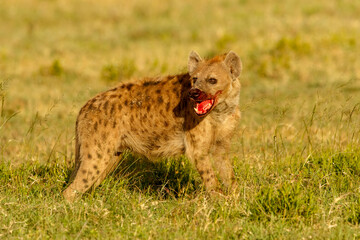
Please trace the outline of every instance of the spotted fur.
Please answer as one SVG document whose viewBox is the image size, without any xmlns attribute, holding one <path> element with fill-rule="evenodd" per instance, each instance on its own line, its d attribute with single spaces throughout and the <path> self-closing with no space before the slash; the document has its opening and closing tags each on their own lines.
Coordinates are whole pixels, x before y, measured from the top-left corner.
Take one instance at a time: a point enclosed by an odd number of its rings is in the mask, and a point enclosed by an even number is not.
<svg viewBox="0 0 360 240">
<path fill-rule="evenodd" d="M 240 85 L 238 78 L 241 71 L 241 62 L 238 56 L 233 52 L 204 61 L 197 53 L 191 52 L 188 62 L 189 73 L 159 78 L 147 78 L 137 82 L 125 83 L 98 95 L 91 99 L 81 108 L 76 123 L 76 146 L 75 167 L 71 179 L 72 183 L 67 187 L 63 194 L 67 200 L 73 201 L 78 193 L 85 193 L 90 187 L 99 185 L 103 180 L 117 165 L 121 159 L 122 151 L 129 150 L 138 153 L 152 160 L 162 157 L 176 156 L 184 154 L 192 161 L 203 180 L 206 190 L 210 192 L 221 192 L 220 186 L 216 174 L 225 186 L 231 189 L 235 188 L 236 184 L 232 167 L 228 154 L 232 135 L 240 117 L 239 105 Z M 205 116 L 198 116 L 194 111 L 194 103 L 189 97 L 189 90 L 196 87 L 209 94 L 221 92 L 212 111 Z M 210 83 L 209 78 L 217 79 L 216 84 Z"/>
</svg>

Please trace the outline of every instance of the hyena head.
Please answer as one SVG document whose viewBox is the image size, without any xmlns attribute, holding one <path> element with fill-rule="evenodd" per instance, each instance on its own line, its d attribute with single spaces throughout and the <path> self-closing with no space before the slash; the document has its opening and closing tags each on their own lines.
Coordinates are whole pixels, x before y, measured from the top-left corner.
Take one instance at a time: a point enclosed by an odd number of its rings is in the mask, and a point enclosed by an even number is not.
<svg viewBox="0 0 360 240">
<path fill-rule="evenodd" d="M 220 103 L 226 99 L 233 90 L 233 84 L 237 79 L 241 73 L 242 67 L 241 61 L 237 54 L 231 51 L 229 53 L 206 60 L 202 60 L 200 56 L 196 52 L 192 51 L 189 56 L 188 64 L 188 68 L 191 79 L 191 88 L 189 92 L 189 97 L 193 100 L 195 113 L 199 116 L 205 116 Z"/>
</svg>

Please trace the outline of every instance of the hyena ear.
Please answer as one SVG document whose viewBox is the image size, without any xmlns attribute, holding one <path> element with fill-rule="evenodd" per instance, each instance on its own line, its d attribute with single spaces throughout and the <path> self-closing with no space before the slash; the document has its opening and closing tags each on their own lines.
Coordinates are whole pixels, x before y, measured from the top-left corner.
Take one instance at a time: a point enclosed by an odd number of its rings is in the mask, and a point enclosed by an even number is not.
<svg viewBox="0 0 360 240">
<path fill-rule="evenodd" d="M 242 70 L 242 65 L 241 61 L 239 57 L 235 52 L 231 51 L 226 55 L 224 62 L 229 68 L 231 74 L 233 78 L 234 79 L 235 79 L 240 76 L 240 74 Z"/>
<path fill-rule="evenodd" d="M 191 52 L 188 59 L 188 70 L 191 75 L 197 67 L 200 62 L 202 62 L 202 59 L 199 55 L 199 54 L 194 51 L 191 51 Z"/>
</svg>

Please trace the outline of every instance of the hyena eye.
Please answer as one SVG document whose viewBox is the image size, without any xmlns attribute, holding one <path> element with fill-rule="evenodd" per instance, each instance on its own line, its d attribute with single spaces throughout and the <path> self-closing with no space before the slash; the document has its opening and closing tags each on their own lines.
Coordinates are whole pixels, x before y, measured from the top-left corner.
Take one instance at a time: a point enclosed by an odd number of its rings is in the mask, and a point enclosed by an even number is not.
<svg viewBox="0 0 360 240">
<path fill-rule="evenodd" d="M 209 78 L 208 80 L 207 78 L 207 82 L 211 84 L 216 84 L 217 83 L 217 79 L 213 78 Z"/>
<path fill-rule="evenodd" d="M 193 77 L 192 80 L 193 80 L 193 84 L 195 84 L 198 78 L 197 77 Z"/>
</svg>

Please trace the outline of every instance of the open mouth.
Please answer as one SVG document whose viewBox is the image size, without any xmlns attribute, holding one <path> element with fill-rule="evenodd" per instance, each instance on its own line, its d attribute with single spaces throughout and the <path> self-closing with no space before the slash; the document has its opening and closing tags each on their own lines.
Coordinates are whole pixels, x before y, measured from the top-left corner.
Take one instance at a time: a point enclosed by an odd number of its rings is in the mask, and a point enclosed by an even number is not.
<svg viewBox="0 0 360 240">
<path fill-rule="evenodd" d="M 201 102 L 196 101 L 194 109 L 196 114 L 200 116 L 207 114 L 209 112 L 210 112 L 214 105 L 215 101 L 214 99 L 207 99 L 209 100 L 199 101 Z"/>
<path fill-rule="evenodd" d="M 216 96 L 219 94 L 215 94 L 215 96 L 210 95 L 212 94 L 207 94 L 199 89 L 193 88 L 195 89 L 191 89 L 189 93 L 189 97 L 194 101 L 194 108 L 193 108 L 195 112 L 198 116 L 204 116 L 212 110 L 216 103 Z"/>
</svg>

